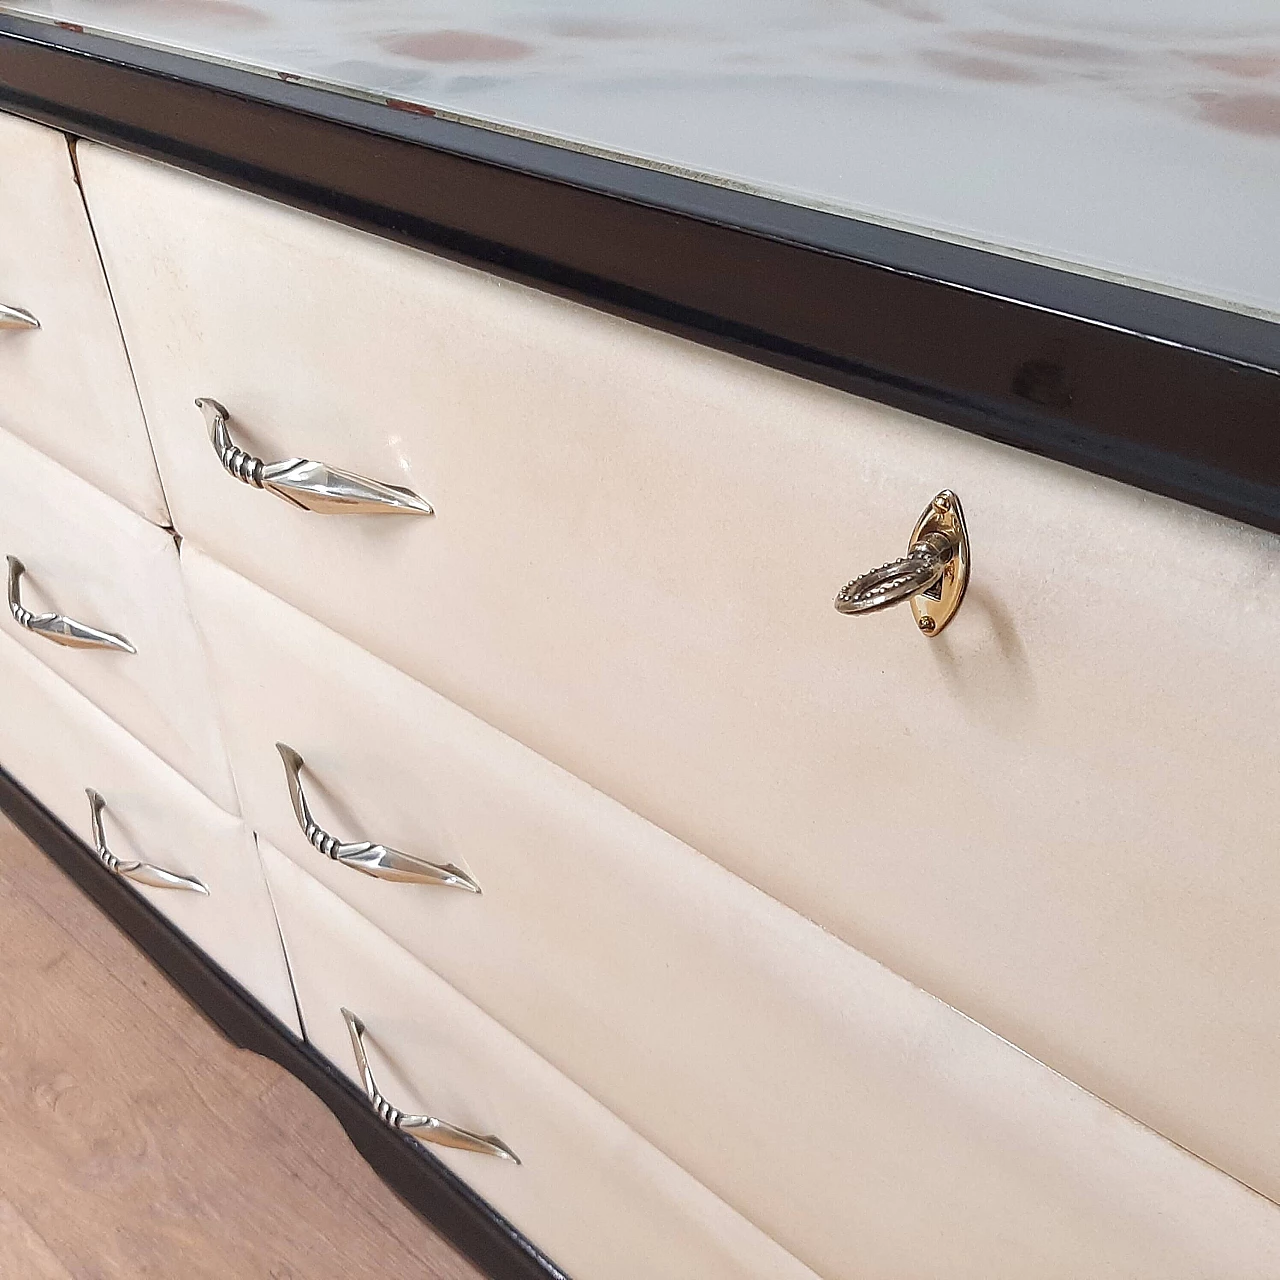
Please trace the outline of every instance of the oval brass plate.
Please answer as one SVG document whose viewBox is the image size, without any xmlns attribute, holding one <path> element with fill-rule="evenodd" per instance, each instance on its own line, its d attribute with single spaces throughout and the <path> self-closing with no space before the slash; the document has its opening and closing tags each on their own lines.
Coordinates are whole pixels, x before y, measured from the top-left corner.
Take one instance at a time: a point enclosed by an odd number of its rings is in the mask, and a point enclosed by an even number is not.
<svg viewBox="0 0 1280 1280">
<path fill-rule="evenodd" d="M 966 591 L 970 569 L 970 546 L 962 510 L 957 496 L 951 490 L 944 490 L 935 497 L 920 518 L 912 533 L 908 548 L 932 534 L 942 534 L 954 549 L 941 578 L 935 586 L 909 598 L 918 629 L 929 638 L 939 635 L 958 610 Z"/>
</svg>

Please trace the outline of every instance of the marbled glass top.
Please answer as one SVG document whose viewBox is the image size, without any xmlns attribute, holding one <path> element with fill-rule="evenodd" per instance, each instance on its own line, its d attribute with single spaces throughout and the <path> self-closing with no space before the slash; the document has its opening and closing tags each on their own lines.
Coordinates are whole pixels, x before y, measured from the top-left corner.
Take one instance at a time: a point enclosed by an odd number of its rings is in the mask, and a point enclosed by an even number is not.
<svg viewBox="0 0 1280 1280">
<path fill-rule="evenodd" d="M 1280 0 L 467 0 L 0 0 L 0 10 L 57 20 L 348 91 L 680 172 L 807 205 L 860 216 L 1280 318 Z"/>
</svg>

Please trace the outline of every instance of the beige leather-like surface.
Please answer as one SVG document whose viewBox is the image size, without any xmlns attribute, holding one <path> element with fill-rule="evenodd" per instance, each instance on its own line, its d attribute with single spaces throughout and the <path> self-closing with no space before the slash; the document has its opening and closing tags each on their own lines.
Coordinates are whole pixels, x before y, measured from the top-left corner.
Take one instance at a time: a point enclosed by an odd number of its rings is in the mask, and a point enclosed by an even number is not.
<svg viewBox="0 0 1280 1280">
<path fill-rule="evenodd" d="M 0 574 L 6 573 L 3 556 L 14 554 L 26 568 L 20 583 L 22 605 L 34 612 L 54 611 L 128 639 L 138 652 L 67 648 L 23 628 L 4 606 L 0 629 L 20 642 L 229 813 L 239 809 L 224 747 L 207 667 L 184 594 L 175 539 L 20 441 L 0 430 Z"/>
<path fill-rule="evenodd" d="M 364 1021 L 370 1063 L 382 1093 L 404 1112 L 429 1114 L 483 1135 L 495 1134 L 517 1153 L 521 1164 L 433 1145 L 430 1149 L 571 1275 L 606 1280 L 817 1280 L 808 1270 L 644 1141 L 595 1101 L 263 840 L 260 850 L 271 882 L 298 987 L 308 1039 L 360 1084 L 341 1008 L 348 1007 Z"/>
<path fill-rule="evenodd" d="M 218 557 L 534 748 L 1098 1093 L 1275 1197 L 1280 1197 L 1280 1047 L 1274 994 L 1280 974 L 1280 866 L 1269 834 L 1280 819 L 1280 747 L 1267 716 L 1280 699 L 1280 538 L 849 397 L 100 148 L 83 148 L 83 169 L 178 524 Z M 831 600 L 845 580 L 902 552 L 919 510 L 944 485 L 960 493 L 973 537 L 973 584 L 952 629 L 934 642 L 917 634 L 905 609 L 854 620 L 836 615 Z M 267 458 L 307 455 L 413 486 L 437 505 L 430 521 L 314 517 L 236 483 L 218 467 L 193 396 L 223 399 L 246 446 Z"/>
<path fill-rule="evenodd" d="M 214 655 L 233 762 L 248 818 L 312 877 L 322 881 L 670 1157 L 824 1277 L 952 1277 L 1250 1275 L 1280 1264 L 1280 1209 L 1124 1117 L 637 816 L 186 545 L 182 557 L 194 609 Z M 298 749 L 317 822 L 342 838 L 376 840 L 425 857 L 466 863 L 484 894 L 374 881 L 323 857 L 303 838 L 290 807 L 276 740 Z M 331 968 L 376 981 L 331 944 L 318 950 Z"/>
<path fill-rule="evenodd" d="M 241 819 L 225 813 L 9 637 L 0 634 L 0 764 L 89 846 L 93 844 L 86 787 L 95 788 L 105 799 L 104 824 L 110 851 L 123 860 L 138 859 L 204 882 L 208 896 L 181 890 L 158 890 L 128 882 L 296 1033 L 299 1029 L 292 991 L 269 894 L 251 832 Z"/>
<path fill-rule="evenodd" d="M 61 133 L 0 113 L 0 304 L 24 309 L 40 320 L 40 330 L 0 330 L 0 427 L 23 438 L 148 519 L 164 524 L 167 512 L 147 432 L 113 308 L 77 183 L 66 138 Z"/>
</svg>

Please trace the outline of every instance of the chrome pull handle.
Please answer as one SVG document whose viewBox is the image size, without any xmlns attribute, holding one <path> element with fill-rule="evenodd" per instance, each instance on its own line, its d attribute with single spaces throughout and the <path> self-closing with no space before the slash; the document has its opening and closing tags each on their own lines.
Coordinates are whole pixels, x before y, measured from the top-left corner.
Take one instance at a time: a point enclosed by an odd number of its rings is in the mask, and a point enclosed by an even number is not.
<svg viewBox="0 0 1280 1280">
<path fill-rule="evenodd" d="M 54 612 L 35 614 L 21 604 L 20 580 L 25 571 L 24 563 L 10 554 L 7 558 L 8 570 L 8 603 L 11 614 L 17 623 L 28 630 L 54 643 L 67 647 L 117 650 L 132 654 L 136 653 L 135 647 L 123 636 L 101 630 Z"/>
<path fill-rule="evenodd" d="M 842 614 L 854 615 L 875 612 L 909 599 L 919 630 L 927 636 L 938 636 L 955 614 L 963 600 L 970 573 L 970 544 L 959 499 L 952 491 L 941 491 L 923 512 L 912 533 L 905 556 L 857 578 L 842 588 L 835 599 L 835 608 Z"/>
<path fill-rule="evenodd" d="M 16 307 L 0 304 L 0 330 L 40 329 L 40 324 L 36 317 L 24 309 Z"/>
<path fill-rule="evenodd" d="M 314 821 L 299 775 L 305 763 L 299 753 L 287 745 L 279 742 L 275 745 L 283 762 L 292 805 L 299 826 L 310 843 L 321 853 L 333 860 L 375 878 L 399 882 L 428 884 L 459 888 L 478 894 L 482 891 L 477 882 L 465 871 L 453 864 L 437 864 L 370 841 L 343 842 L 327 832 Z"/>
<path fill-rule="evenodd" d="M 369 1063 L 363 1040 L 366 1028 L 362 1020 L 348 1009 L 340 1008 L 348 1029 L 356 1061 L 367 1096 L 378 1114 L 390 1127 L 409 1134 L 421 1142 L 489 1155 L 521 1164 L 519 1159 L 509 1146 L 494 1135 L 482 1135 L 457 1127 L 435 1117 L 402 1113 L 383 1096 L 377 1085 Z"/>
<path fill-rule="evenodd" d="M 268 463 L 239 448 L 231 438 L 228 425 L 229 413 L 220 403 L 202 396 L 194 402 L 204 415 L 212 444 L 224 469 L 235 478 L 250 486 L 270 492 L 293 505 L 316 513 L 434 515 L 432 505 L 409 489 L 366 478 L 319 462 L 297 458 Z"/>
<path fill-rule="evenodd" d="M 90 804 L 91 824 L 95 851 L 100 861 L 112 872 L 124 878 L 153 888 L 186 890 L 208 895 L 209 889 L 199 880 L 168 871 L 154 865 L 134 860 L 121 860 L 112 853 L 107 845 L 102 817 L 105 801 L 99 793 L 89 787 L 86 791 Z"/>
</svg>

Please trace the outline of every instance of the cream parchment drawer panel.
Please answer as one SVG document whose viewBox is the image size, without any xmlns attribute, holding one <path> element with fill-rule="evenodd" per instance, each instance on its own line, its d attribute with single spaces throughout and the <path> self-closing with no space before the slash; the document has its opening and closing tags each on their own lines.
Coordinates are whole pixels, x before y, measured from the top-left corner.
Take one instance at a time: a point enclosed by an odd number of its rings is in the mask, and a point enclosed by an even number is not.
<svg viewBox="0 0 1280 1280">
<path fill-rule="evenodd" d="M 573 1277 L 610 1280 L 817 1280 L 808 1270 L 468 1001 L 263 840 L 260 849 L 280 915 L 308 1038 L 347 1074 L 360 1081 L 342 1008 L 348 1008 L 364 1022 L 371 1069 L 381 1092 L 404 1113 L 425 1113 L 481 1135 L 498 1137 L 520 1161 L 432 1145 L 430 1149 Z"/>
<path fill-rule="evenodd" d="M 1280 742 L 1266 716 L 1280 699 L 1280 538 L 726 356 L 136 159 L 85 147 L 82 167 L 171 500 L 183 534 L 235 568 L 579 776 L 1153 1127 L 1280 1199 L 1280 1049 L 1274 992 L 1280 982 L 1280 866 L 1272 833 L 1280 826 Z M 927 640 L 904 608 L 858 619 L 838 615 L 832 601 L 846 581 L 903 553 L 920 510 L 943 487 L 960 494 L 972 539 L 973 580 L 947 632 Z M 434 505 L 435 516 L 318 516 L 232 478 L 215 457 L 195 396 L 223 402 L 237 444 L 265 462 L 307 457 L 410 488 Z"/>
<path fill-rule="evenodd" d="M 0 113 L 0 427 L 18 435 L 152 521 L 164 524 L 168 516 L 149 440 L 119 329 L 73 168 L 67 140 L 61 133 Z M 13 312 L 25 313 L 35 324 L 23 322 Z"/>
<path fill-rule="evenodd" d="M 215 657 L 234 767 L 249 820 L 282 850 L 718 1195 L 826 1277 L 1147 1275 L 1246 1274 L 1280 1263 L 1280 1209 L 1109 1108 L 621 806 L 188 546 L 183 558 L 194 608 Z M 342 841 L 367 840 L 471 873 L 483 891 L 379 880 L 327 857 L 298 829 L 277 740 L 304 759 L 298 775 L 313 823 Z M 361 970 L 363 952 L 316 942 L 331 974 Z"/>
<path fill-rule="evenodd" d="M 130 884 L 293 1030 L 299 1031 L 292 991 L 273 910 L 252 834 L 243 821 L 222 811 L 90 703 L 6 636 L 0 636 L 0 765 L 88 844 L 96 843 L 88 789 L 102 797 L 101 820 L 107 853 L 119 860 Z M 153 888 L 156 869 L 181 882 Z"/>
<path fill-rule="evenodd" d="M 19 641 L 228 812 L 237 812 L 238 804 L 220 732 L 209 673 L 184 593 L 175 541 L 169 532 L 156 527 L 12 436 L 0 431 L 0 572 L 18 605 L 18 616 L 7 602 L 0 618 L 0 630 Z"/>
</svg>

